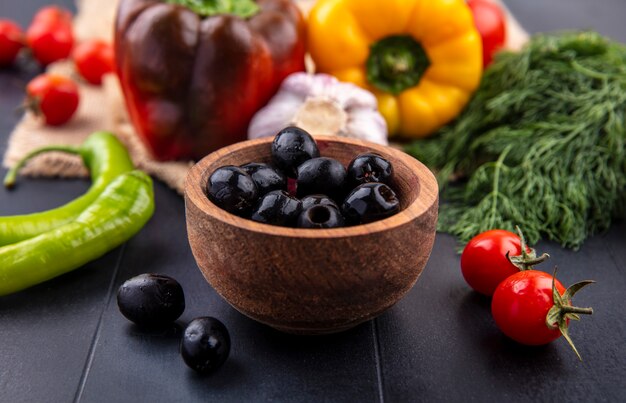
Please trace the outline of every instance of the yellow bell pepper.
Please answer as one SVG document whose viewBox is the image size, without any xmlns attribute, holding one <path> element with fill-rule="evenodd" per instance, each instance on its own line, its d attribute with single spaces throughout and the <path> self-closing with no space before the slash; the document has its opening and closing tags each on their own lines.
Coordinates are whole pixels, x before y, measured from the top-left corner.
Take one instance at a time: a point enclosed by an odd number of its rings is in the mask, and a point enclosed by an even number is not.
<svg viewBox="0 0 626 403">
<path fill-rule="evenodd" d="M 319 0 L 309 14 L 309 50 L 318 71 L 332 74 L 341 80 L 354 83 L 373 92 L 377 97 L 380 111 L 387 121 L 390 136 L 396 134 L 412 138 L 428 136 L 459 114 L 478 85 L 482 71 L 482 41 L 474 25 L 471 12 L 463 0 Z"/>
</svg>

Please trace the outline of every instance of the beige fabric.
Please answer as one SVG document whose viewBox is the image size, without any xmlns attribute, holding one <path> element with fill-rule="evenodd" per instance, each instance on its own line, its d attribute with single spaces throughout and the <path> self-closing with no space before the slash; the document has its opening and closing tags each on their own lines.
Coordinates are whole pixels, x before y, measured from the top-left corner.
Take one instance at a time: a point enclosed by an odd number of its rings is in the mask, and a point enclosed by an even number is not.
<svg viewBox="0 0 626 403">
<path fill-rule="evenodd" d="M 122 95 L 115 75 L 107 75 L 101 87 L 89 85 L 78 80 L 81 100 L 78 111 L 71 121 L 61 127 L 51 127 L 43 125 L 35 116 L 27 112 L 11 134 L 3 163 L 5 167 L 13 166 L 21 157 L 31 150 L 44 145 L 57 144 L 79 145 L 90 133 L 100 130 L 113 131 L 127 147 L 137 167 L 159 179 L 175 190 L 182 194 L 186 173 L 193 162 L 160 162 L 153 159 L 136 134 L 126 115 Z M 112 40 L 114 15 L 119 0 L 100 1 L 96 0 L 77 0 L 78 13 L 75 19 L 75 34 L 78 41 L 90 38 L 100 38 Z M 34 158 L 21 173 L 25 175 L 73 177 L 88 175 L 78 157 L 57 153 L 51 153 Z M 507 48 L 518 49 L 529 37 L 509 12 Z M 51 65 L 48 69 L 72 76 L 77 76 L 70 62 L 65 61 Z M 299 0 L 300 5 L 306 13 L 315 0 Z"/>
</svg>

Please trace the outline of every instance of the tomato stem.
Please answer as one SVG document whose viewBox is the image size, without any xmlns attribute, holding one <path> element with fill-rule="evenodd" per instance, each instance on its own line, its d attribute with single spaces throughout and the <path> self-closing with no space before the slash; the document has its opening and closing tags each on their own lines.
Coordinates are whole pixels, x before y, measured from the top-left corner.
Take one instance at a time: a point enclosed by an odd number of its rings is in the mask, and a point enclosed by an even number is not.
<svg viewBox="0 0 626 403">
<path fill-rule="evenodd" d="M 515 226 L 520 239 L 521 255 L 515 256 L 509 256 L 509 252 L 507 252 L 506 256 L 509 261 L 521 271 L 533 269 L 534 266 L 543 262 L 550 258 L 549 254 L 545 253 L 538 257 L 536 255 L 536 251 L 532 248 L 528 247 L 524 236 L 519 226 Z"/>
<path fill-rule="evenodd" d="M 593 314 L 593 308 L 589 307 L 590 308 L 585 308 L 570 306 L 563 306 L 560 311 L 564 314 L 572 313 L 575 314 Z"/>
</svg>

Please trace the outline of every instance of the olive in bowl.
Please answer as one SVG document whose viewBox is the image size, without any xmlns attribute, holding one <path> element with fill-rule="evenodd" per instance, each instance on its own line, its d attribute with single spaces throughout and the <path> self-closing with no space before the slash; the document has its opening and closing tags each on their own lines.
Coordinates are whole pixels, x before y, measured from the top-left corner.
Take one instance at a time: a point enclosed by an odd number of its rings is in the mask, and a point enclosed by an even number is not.
<svg viewBox="0 0 626 403">
<path fill-rule="evenodd" d="M 359 154 L 375 152 L 393 164 L 394 173 L 390 183 L 400 201 L 397 214 L 379 221 L 341 228 L 295 228 L 267 225 L 228 213 L 207 198 L 205 191 L 208 176 L 219 167 L 226 165 L 240 166 L 249 162 L 271 163 L 271 138 L 267 137 L 238 143 L 219 150 L 203 158 L 190 169 L 185 182 L 185 198 L 187 233 L 193 255 L 204 277 L 223 298 L 239 311 L 252 318 L 282 331 L 301 334 L 321 334 L 343 331 L 379 315 L 400 300 L 414 285 L 426 264 L 434 242 L 438 208 L 438 186 L 434 175 L 420 162 L 399 150 L 352 138 L 319 135 L 314 137 L 326 157 L 335 159 L 345 166 Z"/>
</svg>

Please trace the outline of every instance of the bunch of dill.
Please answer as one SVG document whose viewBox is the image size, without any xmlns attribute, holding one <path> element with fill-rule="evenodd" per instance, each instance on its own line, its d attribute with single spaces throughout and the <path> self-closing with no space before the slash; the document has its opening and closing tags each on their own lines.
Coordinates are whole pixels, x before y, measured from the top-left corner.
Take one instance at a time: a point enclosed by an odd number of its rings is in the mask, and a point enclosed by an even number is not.
<svg viewBox="0 0 626 403">
<path fill-rule="evenodd" d="M 531 244 L 543 236 L 556 241 L 565 247 L 578 248 L 588 236 L 607 229 L 613 219 L 624 214 L 626 203 L 626 48 L 594 32 L 567 32 L 535 35 L 520 53 L 503 52 L 485 72 L 479 88 L 461 116 L 432 139 L 417 141 L 407 146 L 406 151 L 437 171 L 443 200 L 440 211 L 439 230 L 455 234 L 464 243 L 480 232 L 493 228 L 512 229 L 520 225 Z M 451 178 L 462 179 L 450 184 Z"/>
</svg>

